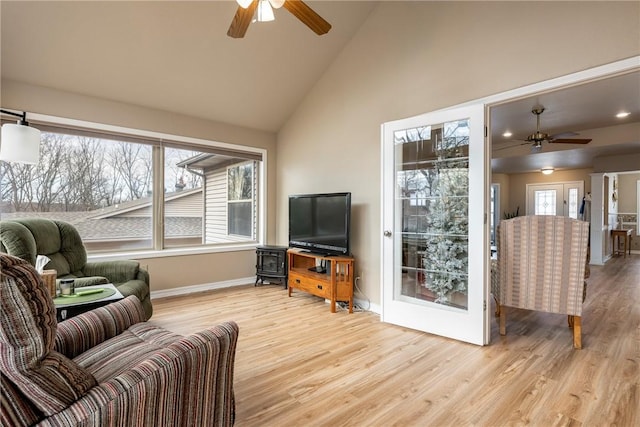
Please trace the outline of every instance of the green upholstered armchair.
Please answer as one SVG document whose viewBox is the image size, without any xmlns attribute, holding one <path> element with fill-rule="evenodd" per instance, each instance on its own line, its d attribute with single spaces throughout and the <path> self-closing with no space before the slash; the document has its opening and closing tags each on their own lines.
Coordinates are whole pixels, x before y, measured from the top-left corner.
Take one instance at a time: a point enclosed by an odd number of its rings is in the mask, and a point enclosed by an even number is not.
<svg viewBox="0 0 640 427">
<path fill-rule="evenodd" d="M 44 255 L 52 260 L 44 268 L 57 270 L 57 279 L 74 278 L 77 287 L 109 283 L 113 283 L 124 296 L 134 295 L 141 301 L 147 320 L 152 316 L 152 306 L 150 298 L 149 277 L 148 272 L 140 267 L 138 262 L 125 260 L 121 261 L 87 262 L 87 253 L 80 236 L 75 227 L 67 222 L 40 218 L 21 219 L 0 221 L 0 251 L 24 259 L 34 266 L 38 255 Z"/>
</svg>

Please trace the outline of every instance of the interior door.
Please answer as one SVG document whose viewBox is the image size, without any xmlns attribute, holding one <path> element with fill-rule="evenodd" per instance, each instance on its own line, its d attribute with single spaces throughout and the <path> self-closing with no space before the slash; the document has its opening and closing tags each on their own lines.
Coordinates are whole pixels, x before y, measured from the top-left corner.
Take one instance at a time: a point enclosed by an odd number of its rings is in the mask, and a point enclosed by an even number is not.
<svg viewBox="0 0 640 427">
<path fill-rule="evenodd" d="M 484 105 L 480 105 L 439 111 L 415 117 L 383 124 L 383 198 L 382 213 L 383 223 L 382 252 L 382 321 L 464 341 L 481 345 L 487 342 L 485 305 L 487 292 L 486 266 L 488 258 L 487 197 L 488 180 L 485 176 L 487 161 L 484 139 Z"/>
</svg>

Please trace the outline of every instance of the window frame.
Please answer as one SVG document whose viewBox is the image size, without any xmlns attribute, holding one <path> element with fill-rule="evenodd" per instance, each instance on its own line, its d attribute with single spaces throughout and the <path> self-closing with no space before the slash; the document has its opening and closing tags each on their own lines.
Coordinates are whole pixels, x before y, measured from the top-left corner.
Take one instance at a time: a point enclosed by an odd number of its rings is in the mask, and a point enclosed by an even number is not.
<svg viewBox="0 0 640 427">
<path fill-rule="evenodd" d="M 138 129 L 34 113 L 30 116 L 30 124 L 44 132 L 53 132 L 84 135 L 99 138 L 106 138 L 150 145 L 155 148 L 167 146 L 187 147 L 194 150 L 215 150 L 241 153 L 261 159 L 261 167 L 254 167 L 254 179 L 258 180 L 254 197 L 255 203 L 256 232 L 251 241 L 213 244 L 203 244 L 196 246 L 162 248 L 164 235 L 158 229 L 162 230 L 164 195 L 162 191 L 153 191 L 153 208 L 152 221 L 154 225 L 153 235 L 154 247 L 150 249 L 132 250 L 119 250 L 88 254 L 88 260 L 107 260 L 155 258 L 210 253 L 231 252 L 245 249 L 250 250 L 266 242 L 266 224 L 267 176 L 268 154 L 266 149 L 247 145 L 235 144 L 180 135 Z M 162 159 L 163 150 L 152 149 Z M 156 176 L 154 176 L 154 186 L 156 181 Z M 160 188 L 164 188 L 161 181 Z"/>
<path fill-rule="evenodd" d="M 254 232 L 254 228 L 252 225 L 249 235 L 231 233 L 230 228 L 231 223 L 229 220 L 229 211 L 230 205 L 250 202 L 251 216 L 253 218 L 255 214 L 255 206 L 256 196 L 255 191 L 256 187 L 255 182 L 256 176 L 255 176 L 257 167 L 256 166 L 255 161 L 247 161 L 235 165 L 227 166 L 226 170 L 227 182 L 227 204 L 226 208 L 227 216 L 227 235 L 229 236 L 250 238 L 251 239 L 255 239 Z M 231 169 L 240 168 L 249 165 L 251 166 L 251 195 L 249 199 L 230 199 L 229 184 L 229 174 Z"/>
</svg>

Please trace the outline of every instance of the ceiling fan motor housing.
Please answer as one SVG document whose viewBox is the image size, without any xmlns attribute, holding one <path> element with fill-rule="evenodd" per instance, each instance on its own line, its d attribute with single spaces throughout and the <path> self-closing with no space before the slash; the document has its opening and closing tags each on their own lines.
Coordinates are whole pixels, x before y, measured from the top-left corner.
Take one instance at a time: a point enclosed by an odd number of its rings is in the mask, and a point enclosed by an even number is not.
<svg viewBox="0 0 640 427">
<path fill-rule="evenodd" d="M 538 131 L 533 134 L 532 134 L 527 137 L 527 141 L 532 142 L 541 142 L 549 139 L 549 137 L 547 133 L 543 133 L 543 132 Z"/>
</svg>

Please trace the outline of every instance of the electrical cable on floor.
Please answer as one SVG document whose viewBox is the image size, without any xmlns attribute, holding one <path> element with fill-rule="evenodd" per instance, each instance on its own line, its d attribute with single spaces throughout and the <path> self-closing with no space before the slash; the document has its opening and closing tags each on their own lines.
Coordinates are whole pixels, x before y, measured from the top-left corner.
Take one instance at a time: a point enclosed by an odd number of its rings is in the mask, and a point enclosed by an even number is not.
<svg viewBox="0 0 640 427">
<path fill-rule="evenodd" d="M 359 276 L 355 278 L 355 282 L 354 285 L 357 292 L 358 293 L 362 296 L 366 298 L 368 305 L 369 306 L 365 309 L 361 307 L 360 307 L 356 304 L 354 304 L 354 307 L 362 311 L 370 311 L 371 305 L 370 299 L 368 297 L 360 288 L 358 285 L 359 280 L 360 282 L 360 278 Z"/>
</svg>

